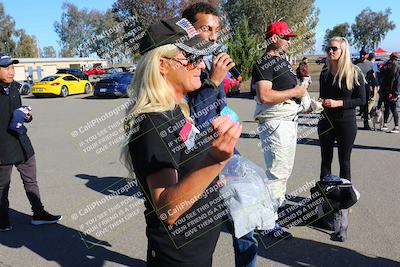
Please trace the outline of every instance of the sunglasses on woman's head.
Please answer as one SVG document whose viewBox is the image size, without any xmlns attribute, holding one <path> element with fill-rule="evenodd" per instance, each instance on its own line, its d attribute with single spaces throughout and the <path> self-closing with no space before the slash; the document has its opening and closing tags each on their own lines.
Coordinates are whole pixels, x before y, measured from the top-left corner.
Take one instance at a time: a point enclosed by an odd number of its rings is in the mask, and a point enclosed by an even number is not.
<svg viewBox="0 0 400 267">
<path fill-rule="evenodd" d="M 331 49 L 334 53 L 335 52 L 340 48 L 336 47 L 332 46 L 333 47 L 327 47 L 326 50 L 327 53 L 330 52 Z"/>
</svg>

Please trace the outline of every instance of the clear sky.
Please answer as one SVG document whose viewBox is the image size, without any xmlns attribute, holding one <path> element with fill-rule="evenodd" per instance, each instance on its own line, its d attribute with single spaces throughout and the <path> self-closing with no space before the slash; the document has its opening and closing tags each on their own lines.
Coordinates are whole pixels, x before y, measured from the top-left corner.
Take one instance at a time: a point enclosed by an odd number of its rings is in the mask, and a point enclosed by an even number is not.
<svg viewBox="0 0 400 267">
<path fill-rule="evenodd" d="M 392 14 L 389 18 L 395 22 L 396 26 L 395 30 L 389 32 L 383 41 L 380 46 L 385 49 L 391 51 L 400 51 L 400 0 L 336 0 L 332 1 L 326 0 L 316 0 L 316 5 L 320 10 L 319 23 L 317 27 L 317 42 L 315 48 L 317 53 L 321 53 L 321 45 L 326 29 L 331 28 L 337 24 L 347 22 L 350 24 L 354 23 L 356 17 L 364 8 L 369 7 L 374 11 L 382 11 L 388 7 L 392 8 Z M 59 51 L 58 37 L 54 30 L 54 22 L 60 20 L 62 11 L 62 0 L 39 0 L 35 1 L 17 0 L 0 0 L 3 4 L 5 8 L 5 12 L 13 17 L 16 22 L 16 27 L 25 29 L 27 33 L 35 35 L 39 42 L 41 48 L 52 45 Z M 80 8 L 95 9 L 103 11 L 111 7 L 115 0 L 68 0 Z"/>
<path fill-rule="evenodd" d="M 326 0 L 316 0 L 315 6 L 320 9 L 319 22 L 317 28 L 317 40 L 315 48 L 317 53 L 321 52 L 321 47 L 326 29 L 332 29 L 335 25 L 346 22 L 352 25 L 355 21 L 355 17 L 364 9 L 368 7 L 373 11 L 377 12 L 382 11 L 389 7 L 392 9 L 392 13 L 389 19 L 395 23 L 396 27 L 393 31 L 389 31 L 382 43 L 379 45 L 384 49 L 390 51 L 400 51 L 400 0 L 332 0 L 334 1 Z"/>
</svg>

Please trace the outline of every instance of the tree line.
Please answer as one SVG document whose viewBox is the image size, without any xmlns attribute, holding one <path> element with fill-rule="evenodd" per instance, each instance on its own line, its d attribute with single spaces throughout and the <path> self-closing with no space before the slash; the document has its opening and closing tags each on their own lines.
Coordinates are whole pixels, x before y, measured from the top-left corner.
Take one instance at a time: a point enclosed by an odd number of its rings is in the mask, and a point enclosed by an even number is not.
<svg viewBox="0 0 400 267">
<path fill-rule="evenodd" d="M 137 42 L 144 29 L 153 22 L 163 19 L 181 15 L 184 8 L 197 0 L 116 0 L 110 9 L 103 12 L 96 10 L 80 9 L 72 3 L 64 2 L 60 19 L 54 23 L 54 29 L 58 36 L 61 49 L 59 53 L 60 57 L 84 57 L 96 55 L 113 63 L 135 60 L 138 56 L 137 50 L 138 46 Z M 208 1 L 217 8 L 223 17 L 220 39 L 224 39 L 229 53 L 241 70 L 245 79 L 249 77 L 253 61 L 262 54 L 265 49 L 265 35 L 266 25 L 271 22 L 280 20 L 288 22 L 292 31 L 297 33 L 298 37 L 293 40 L 290 51 L 292 56 L 300 56 L 314 52 L 316 29 L 319 19 L 319 9 L 315 7 L 315 0 L 213 0 Z M 346 23 L 340 24 L 326 31 L 324 45 L 330 37 L 337 35 L 347 37 L 357 47 L 364 47 L 369 48 L 376 47 L 384 38 L 389 30 L 394 29 L 395 25 L 389 18 L 392 12 L 389 8 L 382 12 L 374 12 L 367 8 L 357 16 L 353 25 Z M 25 31 L 15 29 L 15 23 L 11 16 L 5 14 L 3 6 L 0 2 L 0 38 L 2 51 L 6 51 L 16 57 L 37 57 L 40 53 L 41 57 L 56 57 L 56 50 L 51 46 L 38 50 L 35 36 L 28 35 Z"/>
<path fill-rule="evenodd" d="M 386 36 L 388 32 L 396 27 L 395 23 L 388 18 L 392 13 L 390 8 L 385 9 L 385 11 L 375 12 L 368 8 L 367 9 L 362 10 L 360 14 L 356 16 L 355 21 L 352 25 L 346 22 L 335 25 L 332 29 L 327 29 L 325 34 L 324 41 L 322 48 L 324 50 L 329 39 L 334 36 L 339 36 L 346 37 L 348 40 L 350 45 L 354 46 L 359 49 L 363 48 L 369 51 L 375 50 Z"/>
</svg>

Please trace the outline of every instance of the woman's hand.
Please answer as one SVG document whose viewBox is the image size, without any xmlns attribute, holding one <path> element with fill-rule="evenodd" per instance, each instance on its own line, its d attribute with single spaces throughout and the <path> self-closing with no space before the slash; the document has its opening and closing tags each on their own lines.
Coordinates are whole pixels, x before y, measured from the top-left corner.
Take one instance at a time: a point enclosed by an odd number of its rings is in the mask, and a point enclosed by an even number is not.
<svg viewBox="0 0 400 267">
<path fill-rule="evenodd" d="M 209 153 L 210 157 L 218 163 L 223 164 L 234 154 L 234 148 L 239 138 L 242 131 L 242 125 L 238 122 L 234 122 L 229 119 L 229 116 L 226 115 L 217 117 L 212 123 L 212 127 L 214 128 L 214 136 L 216 137 L 212 143 Z"/>
<path fill-rule="evenodd" d="M 342 107 L 343 105 L 343 101 L 341 100 L 326 99 L 322 100 L 322 102 L 323 106 L 331 108 Z"/>
</svg>

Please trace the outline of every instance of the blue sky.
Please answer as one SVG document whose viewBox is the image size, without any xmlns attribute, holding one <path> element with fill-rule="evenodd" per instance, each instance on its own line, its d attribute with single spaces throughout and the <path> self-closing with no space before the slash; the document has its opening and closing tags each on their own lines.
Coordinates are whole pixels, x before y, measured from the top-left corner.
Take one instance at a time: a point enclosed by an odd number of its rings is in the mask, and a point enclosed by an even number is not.
<svg viewBox="0 0 400 267">
<path fill-rule="evenodd" d="M 326 29 L 331 28 L 337 24 L 347 22 L 350 24 L 354 23 L 356 17 L 364 8 L 369 7 L 374 11 L 383 11 L 386 7 L 391 7 L 392 11 L 390 18 L 397 25 L 395 30 L 389 32 L 383 41 L 380 46 L 389 51 L 400 51 L 400 0 L 337 0 L 333 1 L 325 0 L 316 0 L 316 5 L 320 10 L 319 23 L 317 27 L 317 34 L 316 53 L 321 53 L 321 45 Z M 58 50 L 59 48 L 57 35 L 54 31 L 53 23 L 61 18 L 63 0 L 43 0 L 35 1 L 13 0 L 3 0 L 2 2 L 5 8 L 5 12 L 13 17 L 16 22 L 16 27 L 25 29 L 27 33 L 35 35 L 39 42 L 40 47 L 52 45 Z M 69 0 L 80 8 L 95 9 L 103 11 L 111 7 L 115 0 L 87 0 L 85 1 Z"/>
<path fill-rule="evenodd" d="M 386 50 L 391 51 L 400 51 L 400 0 L 336 0 L 332 1 L 326 0 L 316 0 L 315 6 L 320 9 L 319 22 L 317 28 L 317 32 L 321 34 L 317 35 L 316 52 L 320 52 L 323 39 L 326 29 L 332 29 L 335 25 L 346 22 L 352 25 L 355 21 L 355 17 L 364 9 L 368 7 L 375 12 L 383 11 L 389 6 L 392 10 L 392 15 L 388 18 L 396 24 L 396 28 L 388 33 L 380 46 Z"/>
</svg>

